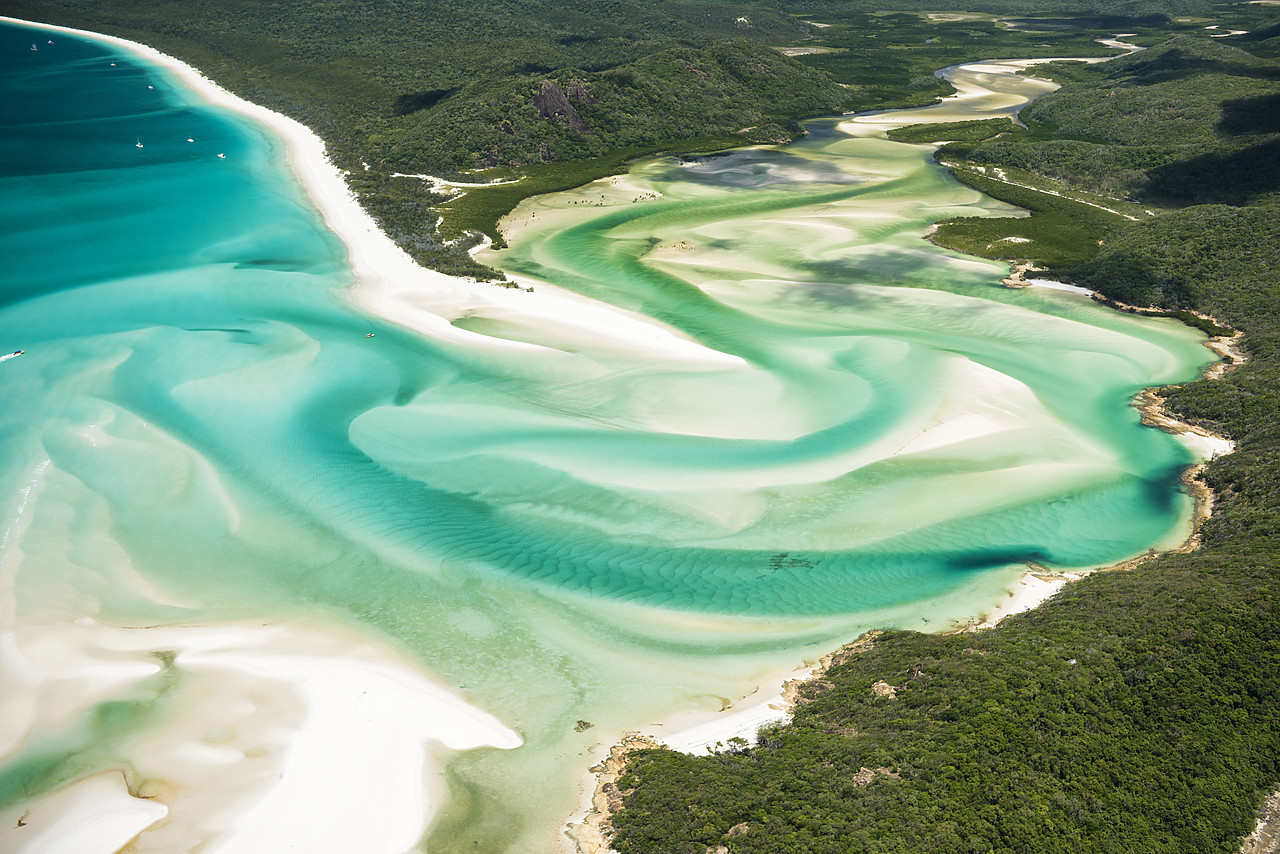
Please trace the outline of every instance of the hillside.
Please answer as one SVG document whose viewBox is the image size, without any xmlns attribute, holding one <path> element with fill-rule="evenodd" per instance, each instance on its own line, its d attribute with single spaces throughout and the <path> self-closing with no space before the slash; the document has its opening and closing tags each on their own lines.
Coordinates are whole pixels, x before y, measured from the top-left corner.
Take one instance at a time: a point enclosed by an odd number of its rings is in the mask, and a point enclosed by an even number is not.
<svg viewBox="0 0 1280 854">
<path fill-rule="evenodd" d="M 474 263 L 465 251 L 475 238 L 452 244 L 437 232 L 434 206 L 447 199 L 419 179 L 393 177 L 398 173 L 461 177 L 463 170 L 500 166 L 506 169 L 592 157 L 630 145 L 644 151 L 679 147 L 678 139 L 701 139 L 692 148 L 718 147 L 786 139 L 798 131 L 791 118 L 840 110 L 846 97 L 842 87 L 764 45 L 802 40 L 812 27 L 771 7 L 737 3 L 511 0 L 420 2 L 388 0 L 318 4 L 296 0 L 272 4 L 174 0 L 9 0 L 3 12 L 18 17 L 85 28 L 147 43 L 190 63 L 241 96 L 304 122 L 323 138 L 334 161 L 353 176 L 351 183 L 364 205 L 393 237 L 423 264 L 451 273 L 491 278 L 501 275 Z M 573 97 L 550 112 L 534 104 L 547 80 Z M 529 190 L 537 193 L 575 185 L 563 172 Z"/>
<path fill-rule="evenodd" d="M 1121 29 L 1152 40 L 1173 29 L 1200 30 L 1200 22 L 1176 24 L 1163 14 L 1134 19 L 1114 10 L 1079 24 L 1051 19 L 1000 20 L 995 13 L 954 16 L 899 12 L 885 15 L 873 2 L 827 2 L 820 7 L 702 0 L 619 0 L 555 3 L 544 0 L 482 0 L 476 3 L 381 0 L 319 4 L 295 0 L 267 4 L 210 0 L 5 0 L 5 14 L 103 32 L 141 41 L 187 61 L 239 95 L 304 122 L 322 137 L 361 201 L 389 234 L 423 264 L 450 273 L 493 279 L 502 275 L 475 263 L 466 251 L 484 234 L 501 244 L 497 220 L 524 197 L 573 187 L 622 169 L 628 159 L 658 152 L 715 150 L 755 142 L 782 142 L 800 132 L 796 118 L 849 110 L 927 104 L 951 90 L 933 71 L 956 62 L 990 57 L 1106 55 L 1094 39 Z M 478 181 L 523 179 L 452 201 L 413 174 Z M 795 11 L 821 16 L 821 27 L 787 13 Z M 1027 11 L 1003 0 L 1001 8 L 1020 15 Z"/>
</svg>

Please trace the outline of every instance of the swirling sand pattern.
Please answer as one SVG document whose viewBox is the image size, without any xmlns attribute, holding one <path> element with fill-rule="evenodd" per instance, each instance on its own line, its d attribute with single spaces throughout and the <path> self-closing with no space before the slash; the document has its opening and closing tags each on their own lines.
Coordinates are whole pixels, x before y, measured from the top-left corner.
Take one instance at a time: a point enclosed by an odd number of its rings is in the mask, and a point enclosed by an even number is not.
<svg viewBox="0 0 1280 854">
<path fill-rule="evenodd" d="M 0 258 L 0 350 L 27 350 L 0 366 L 3 512 L 0 591 L 6 690 L 0 693 L 0 806 L 14 851 L 91 827 L 92 852 L 138 835 L 138 850 L 276 851 L 297 843 L 314 850 L 404 851 L 439 807 L 431 851 L 553 851 L 582 771 L 615 734 L 683 711 L 711 710 L 870 625 L 932 626 L 969 617 L 997 598 L 1026 561 L 1072 568 L 1111 562 L 1179 538 L 1189 511 L 1176 479 L 1190 455 L 1170 437 L 1141 427 L 1127 400 L 1141 386 L 1190 379 L 1209 356 L 1189 329 L 1109 313 L 1072 293 L 1000 289 L 1000 266 L 936 250 L 919 238 L 935 218 L 1006 210 L 949 180 L 922 146 L 897 145 L 827 120 L 790 148 L 641 163 L 628 175 L 524 204 L 509 220 L 511 250 L 487 256 L 527 286 L 530 310 L 562 288 L 615 307 L 596 315 L 684 339 L 675 350 L 480 304 L 448 314 L 457 334 L 432 337 L 353 308 L 346 252 L 283 167 L 281 142 L 257 124 L 209 107 L 163 70 L 94 40 L 0 25 Z M 343 721 L 368 737 L 404 738 L 343 751 Z M 423 739 L 447 770 L 422 772 Z"/>
</svg>

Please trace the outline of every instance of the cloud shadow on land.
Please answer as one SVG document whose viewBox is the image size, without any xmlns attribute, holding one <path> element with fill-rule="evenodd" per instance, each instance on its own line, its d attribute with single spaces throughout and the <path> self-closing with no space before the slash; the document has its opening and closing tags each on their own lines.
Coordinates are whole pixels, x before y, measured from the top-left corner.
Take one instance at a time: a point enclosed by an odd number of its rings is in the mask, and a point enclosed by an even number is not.
<svg viewBox="0 0 1280 854">
<path fill-rule="evenodd" d="M 1236 149 L 1212 153 L 1159 167 L 1149 171 L 1145 196 L 1183 203 L 1245 205 L 1263 196 L 1280 191 L 1280 138 Z"/>
<path fill-rule="evenodd" d="M 1223 114 L 1218 126 L 1220 132 L 1231 136 L 1280 133 L 1280 93 L 1272 93 L 1223 102 Z"/>
</svg>

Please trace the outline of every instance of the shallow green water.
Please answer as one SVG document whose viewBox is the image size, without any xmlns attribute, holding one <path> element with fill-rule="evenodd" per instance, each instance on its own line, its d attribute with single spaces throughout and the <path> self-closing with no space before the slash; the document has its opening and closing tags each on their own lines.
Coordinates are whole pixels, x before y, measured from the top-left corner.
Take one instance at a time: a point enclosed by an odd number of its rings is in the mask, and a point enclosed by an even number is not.
<svg viewBox="0 0 1280 854">
<path fill-rule="evenodd" d="M 689 710 L 709 710 L 874 625 L 932 628 L 982 613 L 1029 562 L 1063 568 L 1101 565 L 1182 539 L 1190 506 L 1177 481 L 1190 456 L 1173 438 L 1141 426 L 1128 401 L 1140 387 L 1190 379 L 1209 357 L 1196 332 L 1106 311 L 1075 293 L 1000 288 L 1003 266 L 943 252 L 920 240 L 929 223 L 946 216 L 1006 210 L 952 181 L 922 148 L 849 135 L 827 120 L 797 145 L 683 162 L 650 160 L 629 174 L 521 207 L 511 249 L 490 259 L 536 288 L 553 284 L 656 320 L 728 358 L 685 361 L 603 345 L 588 351 L 484 314 L 454 320 L 482 337 L 538 339 L 536 356 L 432 340 L 351 308 L 345 253 L 283 166 L 279 141 L 242 119 L 200 106 L 178 83 L 116 51 L 70 36 L 31 52 L 32 31 L 0 26 L 0 82 L 9 108 L 0 119 L 1 349 L 28 352 L 0 365 L 3 541 L 0 564 L 6 628 L 90 618 L 122 625 L 250 620 L 350 627 L 385 639 L 525 737 L 523 749 L 464 753 L 449 768 L 452 793 L 432 838 L 432 851 L 551 851 L 585 765 L 619 733 Z M 50 731 L 8 755 L 0 780 L 14 801 L 130 757 L 130 739 L 176 711 L 150 693 L 97 745 L 81 729 Z"/>
</svg>

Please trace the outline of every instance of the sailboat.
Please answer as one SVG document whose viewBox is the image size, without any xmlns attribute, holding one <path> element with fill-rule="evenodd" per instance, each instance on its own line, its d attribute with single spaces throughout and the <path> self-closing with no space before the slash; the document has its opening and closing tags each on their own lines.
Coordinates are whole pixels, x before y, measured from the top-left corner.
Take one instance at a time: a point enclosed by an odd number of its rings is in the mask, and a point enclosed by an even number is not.
<svg viewBox="0 0 1280 854">
<path fill-rule="evenodd" d="M 136 147 L 140 148 L 144 147 L 140 140 L 140 136 L 139 136 L 136 143 Z"/>
</svg>

